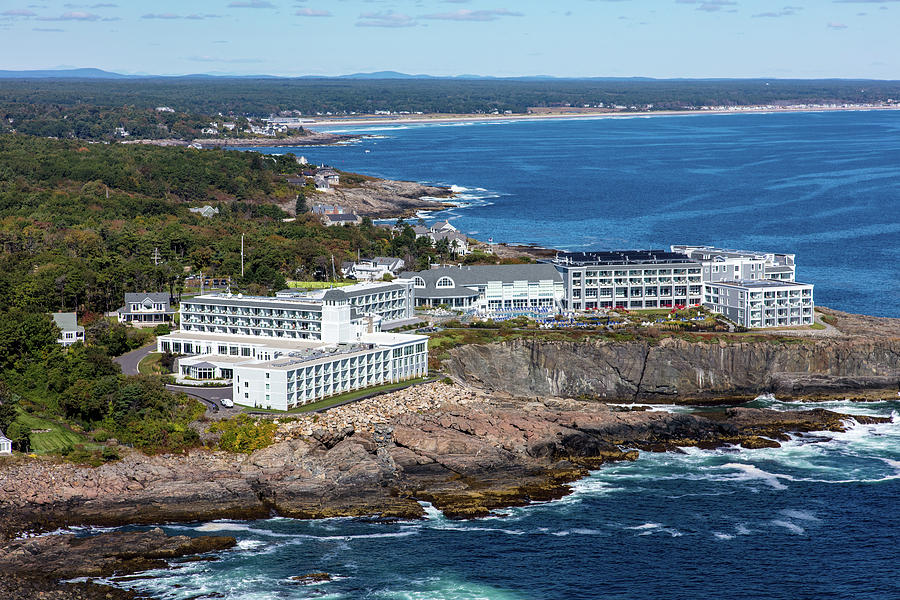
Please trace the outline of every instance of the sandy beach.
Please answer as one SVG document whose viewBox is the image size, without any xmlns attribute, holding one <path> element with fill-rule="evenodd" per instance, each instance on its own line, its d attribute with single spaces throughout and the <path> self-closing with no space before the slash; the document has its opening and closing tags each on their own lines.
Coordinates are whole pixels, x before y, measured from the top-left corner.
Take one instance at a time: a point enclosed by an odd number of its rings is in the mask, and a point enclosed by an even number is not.
<svg viewBox="0 0 900 600">
<path fill-rule="evenodd" d="M 787 107 L 767 106 L 749 106 L 724 109 L 710 109 L 655 111 L 638 111 L 634 112 L 598 110 L 590 111 L 529 114 L 495 115 L 471 114 L 433 114 L 392 116 L 357 116 L 349 118 L 327 118 L 302 122 L 305 128 L 328 128 L 337 126 L 385 125 L 434 124 L 446 124 L 476 122 L 498 122 L 561 119 L 631 118 L 640 117 L 702 115 L 716 114 L 720 115 L 731 114 L 799 112 L 836 112 L 882 110 L 899 110 L 900 105 L 849 105 L 847 106 L 791 106 Z"/>
</svg>

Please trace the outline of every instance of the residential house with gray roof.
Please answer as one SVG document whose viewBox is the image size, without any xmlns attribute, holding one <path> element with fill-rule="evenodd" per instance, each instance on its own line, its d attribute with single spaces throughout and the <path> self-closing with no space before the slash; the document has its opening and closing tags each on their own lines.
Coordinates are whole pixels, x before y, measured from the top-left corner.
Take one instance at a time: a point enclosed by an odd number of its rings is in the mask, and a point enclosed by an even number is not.
<svg viewBox="0 0 900 600">
<path fill-rule="evenodd" d="M 140 292 L 142 293 L 125 293 L 125 305 L 117 311 L 119 322 L 139 326 L 153 326 L 161 324 L 173 323 L 175 311 L 171 305 L 171 298 L 168 293 Z"/>
<path fill-rule="evenodd" d="M 84 327 L 77 324 L 77 316 L 75 312 L 62 312 L 58 313 L 52 313 L 51 317 L 56 325 L 60 330 L 60 336 L 57 343 L 65 347 L 71 346 L 73 343 L 85 341 L 85 331 Z"/>
</svg>

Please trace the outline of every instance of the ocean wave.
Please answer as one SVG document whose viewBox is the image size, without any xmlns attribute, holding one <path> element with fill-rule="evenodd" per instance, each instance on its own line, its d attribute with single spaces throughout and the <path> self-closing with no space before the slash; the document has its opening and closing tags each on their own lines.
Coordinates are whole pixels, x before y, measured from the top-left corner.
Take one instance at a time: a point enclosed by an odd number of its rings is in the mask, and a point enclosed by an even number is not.
<svg viewBox="0 0 900 600">
<path fill-rule="evenodd" d="M 789 531 L 798 535 L 802 535 L 805 534 L 805 529 L 791 522 L 780 520 L 772 520 L 771 524 L 785 529 Z"/>
</svg>

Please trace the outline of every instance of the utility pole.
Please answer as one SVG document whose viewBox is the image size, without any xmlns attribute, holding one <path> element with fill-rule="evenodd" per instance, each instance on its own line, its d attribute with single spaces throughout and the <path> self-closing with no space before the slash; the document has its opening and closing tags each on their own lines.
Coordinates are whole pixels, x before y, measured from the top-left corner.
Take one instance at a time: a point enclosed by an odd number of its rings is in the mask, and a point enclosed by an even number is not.
<svg viewBox="0 0 900 600">
<path fill-rule="evenodd" d="M 241 276 L 243 279 L 244 275 L 244 236 L 242 233 L 241 240 Z"/>
<path fill-rule="evenodd" d="M 334 259 L 334 255 L 332 253 L 331 257 L 332 273 L 333 277 L 332 282 L 332 288 L 336 282 L 336 272 Z"/>
<path fill-rule="evenodd" d="M 158 247 L 155 247 L 152 255 L 151 258 L 153 261 L 155 266 L 158 266 L 161 259 L 161 258 Z"/>
</svg>

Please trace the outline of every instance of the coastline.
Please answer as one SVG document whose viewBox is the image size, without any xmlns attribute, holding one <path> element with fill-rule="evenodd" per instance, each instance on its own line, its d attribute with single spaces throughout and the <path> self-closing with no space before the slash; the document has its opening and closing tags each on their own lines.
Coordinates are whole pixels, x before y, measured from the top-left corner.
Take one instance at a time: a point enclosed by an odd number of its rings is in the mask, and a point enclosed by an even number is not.
<svg viewBox="0 0 900 600">
<path fill-rule="evenodd" d="M 346 119 L 325 119 L 303 122 L 304 128 L 330 129 L 337 126 L 452 124 L 488 122 L 494 123 L 547 120 L 571 120 L 670 116 L 792 113 L 825 112 L 886 111 L 900 110 L 900 105 L 887 106 L 791 107 L 735 107 L 731 109 L 637 111 L 633 112 L 609 111 L 531 114 L 493 115 L 465 114 L 447 115 L 438 113 L 422 115 L 405 115 L 395 118 L 376 116 L 371 118 L 357 117 Z"/>
</svg>

